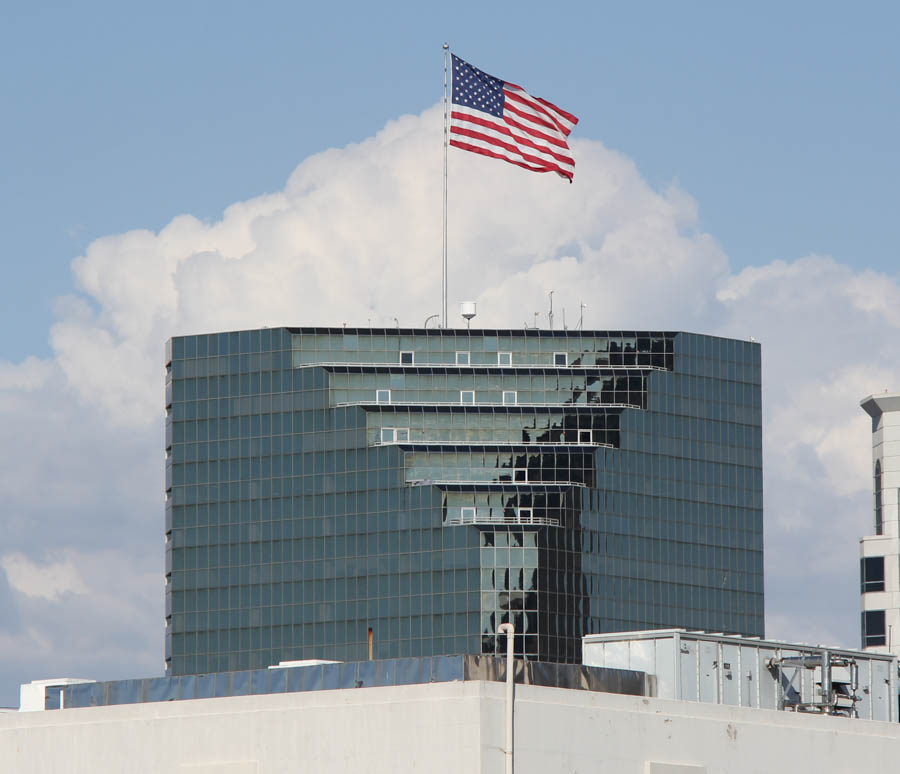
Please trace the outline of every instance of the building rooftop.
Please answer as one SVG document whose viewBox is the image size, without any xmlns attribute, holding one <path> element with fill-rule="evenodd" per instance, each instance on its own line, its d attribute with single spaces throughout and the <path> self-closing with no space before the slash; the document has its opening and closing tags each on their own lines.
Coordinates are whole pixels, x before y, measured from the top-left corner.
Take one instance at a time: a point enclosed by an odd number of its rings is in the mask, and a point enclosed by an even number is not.
<svg viewBox="0 0 900 774">
<path fill-rule="evenodd" d="M 460 681 L 506 681 L 506 661 L 500 657 L 477 655 L 455 655 L 370 661 L 317 663 L 293 666 L 289 662 L 279 667 L 231 672 L 46 686 L 45 710 L 55 709 L 174 701 L 194 699 L 423 684 Z M 650 694 L 649 677 L 639 671 L 556 663 L 515 661 L 516 683 L 641 696 Z"/>
</svg>

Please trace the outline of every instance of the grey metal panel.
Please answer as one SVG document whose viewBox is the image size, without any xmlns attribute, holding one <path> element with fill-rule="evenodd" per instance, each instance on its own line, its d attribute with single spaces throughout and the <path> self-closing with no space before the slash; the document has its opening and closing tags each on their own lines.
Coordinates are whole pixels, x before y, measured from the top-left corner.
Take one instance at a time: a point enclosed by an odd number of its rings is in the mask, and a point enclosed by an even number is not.
<svg viewBox="0 0 900 774">
<path fill-rule="evenodd" d="M 287 679 L 286 692 L 296 692 L 302 690 L 303 681 L 303 677 L 305 669 L 301 668 L 286 668 L 285 671 Z"/>
<path fill-rule="evenodd" d="M 347 662 L 338 664 L 339 678 L 339 688 L 352 688 L 361 687 L 358 676 L 358 662 Z"/>
<path fill-rule="evenodd" d="M 505 679 L 505 663 L 502 663 L 500 659 L 496 659 L 492 657 L 474 655 L 476 656 L 467 656 L 465 660 L 465 680 L 474 680 L 497 681 Z"/>
<path fill-rule="evenodd" d="M 741 648 L 736 645 L 723 642 L 720 646 L 719 663 L 719 681 L 721 702 L 727 705 L 738 706 L 742 704 L 741 690 L 742 686 L 741 671 Z"/>
<path fill-rule="evenodd" d="M 891 705 L 897 700 L 896 693 L 891 688 L 892 681 L 888 664 L 884 662 L 871 662 L 870 692 L 873 715 L 880 719 L 886 719 L 893 709 Z"/>
<path fill-rule="evenodd" d="M 738 664 L 738 671 L 735 676 L 737 682 L 741 706 L 748 707 L 759 707 L 759 683 L 757 649 L 742 645 L 739 649 Z"/>
<path fill-rule="evenodd" d="M 418 684 L 425 682 L 430 682 L 430 671 L 427 679 L 425 679 L 425 672 L 421 659 L 407 658 L 396 660 L 396 680 L 395 684 L 401 685 Z"/>
<path fill-rule="evenodd" d="M 719 676 L 717 668 L 719 656 L 719 644 L 712 642 L 700 640 L 697 644 L 697 672 L 698 694 L 699 701 L 709 703 L 719 703 Z"/>
<path fill-rule="evenodd" d="M 332 663 L 322 665 L 322 687 L 326 690 L 333 690 L 339 688 L 340 670 L 341 664 Z"/>
<path fill-rule="evenodd" d="M 248 695 L 250 691 L 250 673 L 246 671 L 232 672 L 232 691 L 231 695 Z"/>
<path fill-rule="evenodd" d="M 656 695 L 661 698 L 676 699 L 676 689 L 675 670 L 677 661 L 676 656 L 676 639 L 672 636 L 654 640 L 655 662 L 654 668 L 646 671 L 656 676 Z"/>
<path fill-rule="evenodd" d="M 302 685 L 301 690 L 311 691 L 322 690 L 324 687 L 323 665 L 317 665 L 304 668 L 301 671 Z"/>
<path fill-rule="evenodd" d="M 376 685 L 375 678 L 376 669 L 375 666 L 378 662 L 373 661 L 359 662 L 357 666 L 357 687 L 372 687 Z"/>
<path fill-rule="evenodd" d="M 767 649 L 760 649 L 757 653 L 757 672 L 759 679 L 757 692 L 759 697 L 757 706 L 761 708 L 777 708 L 780 689 L 767 665 L 770 659 L 774 657 L 774 651 Z"/>
<path fill-rule="evenodd" d="M 858 687 L 856 693 L 858 700 L 856 706 L 860 718 L 867 719 L 873 719 L 873 700 L 871 687 L 872 679 L 872 662 L 865 661 L 858 665 Z"/>
<path fill-rule="evenodd" d="M 108 693 L 105 689 L 107 687 L 102 684 L 98 684 L 90 687 L 89 696 L 89 702 L 88 706 L 100 706 L 107 703 Z"/>
<path fill-rule="evenodd" d="M 375 666 L 374 678 L 376 686 L 387 686 L 395 684 L 395 675 L 396 665 L 393 660 L 386 660 L 374 662 Z"/>
<path fill-rule="evenodd" d="M 526 674 L 523 675 L 523 679 L 531 683 L 539 685 L 555 685 L 559 687 L 570 688 L 574 688 L 580 682 L 578 678 L 573 677 L 572 673 L 568 670 L 560 669 L 558 664 L 546 662 L 536 664 L 528 664 Z M 503 671 L 505 677 L 505 664 L 503 664 Z"/>
<path fill-rule="evenodd" d="M 250 693 L 254 695 L 264 694 L 268 693 L 268 682 L 269 670 L 264 669 L 262 670 L 254 670 L 250 672 Z"/>
<path fill-rule="evenodd" d="M 210 698 L 214 696 L 215 682 L 215 676 L 210 674 L 206 674 L 197 676 L 196 683 L 196 698 Z"/>
<path fill-rule="evenodd" d="M 232 686 L 233 674 L 231 673 L 219 673 L 215 675 L 215 697 L 221 697 L 234 695 Z"/>
<path fill-rule="evenodd" d="M 627 664 L 619 665 L 614 665 L 623 668 L 651 673 L 655 672 L 656 664 L 656 660 L 657 640 L 636 640 L 630 643 L 629 654 L 629 660 Z M 613 666 L 613 664 L 605 664 L 602 666 Z"/>
<path fill-rule="evenodd" d="M 124 680 L 106 684 L 109 694 L 107 702 L 111 704 L 124 704 L 139 703 L 141 700 L 141 680 Z"/>
<path fill-rule="evenodd" d="M 682 639 L 677 654 L 677 659 L 680 681 L 680 695 L 675 697 L 682 700 L 697 701 L 698 697 L 697 654 L 697 643 L 693 640 Z"/>
<path fill-rule="evenodd" d="M 103 686 L 99 683 L 86 683 L 82 684 L 75 684 L 66 686 L 63 691 L 63 699 L 65 707 L 84 707 L 97 706 L 102 704 L 103 692 Z"/>
<path fill-rule="evenodd" d="M 287 681 L 286 669 L 278 669 L 268 670 L 269 674 L 269 693 L 280 693 L 285 692 Z"/>
<path fill-rule="evenodd" d="M 464 679 L 464 671 L 462 658 L 457 656 L 438 656 L 433 659 L 432 672 L 432 681 L 439 682 L 459 681 Z"/>
<path fill-rule="evenodd" d="M 186 679 L 182 679 L 180 682 L 178 699 L 192 699 L 196 698 L 196 676 L 185 676 Z M 153 681 L 149 679 L 148 683 Z"/>
</svg>

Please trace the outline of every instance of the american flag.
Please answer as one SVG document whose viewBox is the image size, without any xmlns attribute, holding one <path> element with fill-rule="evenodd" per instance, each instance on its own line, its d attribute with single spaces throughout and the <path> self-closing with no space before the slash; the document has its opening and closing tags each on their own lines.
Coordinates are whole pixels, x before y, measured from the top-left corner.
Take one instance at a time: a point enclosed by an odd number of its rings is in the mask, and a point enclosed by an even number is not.
<svg viewBox="0 0 900 774">
<path fill-rule="evenodd" d="M 579 119 L 545 100 L 531 95 L 518 86 L 487 74 L 452 54 L 452 90 L 449 145 L 506 161 L 536 172 L 555 172 L 571 182 L 574 174 L 574 159 L 566 140 Z"/>
</svg>

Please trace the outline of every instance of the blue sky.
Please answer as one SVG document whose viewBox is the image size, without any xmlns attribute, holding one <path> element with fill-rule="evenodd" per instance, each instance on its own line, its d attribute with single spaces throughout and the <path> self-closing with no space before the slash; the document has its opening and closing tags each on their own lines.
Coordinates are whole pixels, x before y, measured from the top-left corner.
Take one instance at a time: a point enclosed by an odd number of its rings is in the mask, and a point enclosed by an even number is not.
<svg viewBox="0 0 900 774">
<path fill-rule="evenodd" d="M 850 264 L 895 272 L 900 219 L 896 217 L 896 180 L 900 179 L 897 31 L 900 13 L 893 3 L 865 3 L 852 9 L 838 3 L 573 3 L 554 17 L 539 3 L 518 4 L 514 13 L 504 6 L 448 6 L 444 13 L 417 3 L 316 5 L 283 3 L 161 2 L 150 4 L 37 2 L 0 10 L 1 103 L 5 106 L 0 139 L 5 150 L 0 177 L 6 280 L 0 289 L 0 354 L 11 359 L 49 351 L 46 334 L 56 297 L 73 289 L 69 264 L 94 238 L 135 228 L 158 229 L 181 212 L 215 219 L 230 202 L 280 188 L 296 162 L 317 151 L 361 140 L 395 116 L 422 110 L 440 99 L 442 41 L 484 69 L 557 101 L 581 117 L 576 136 L 600 140 L 632 158 L 648 181 L 660 188 L 675 180 L 698 200 L 702 227 L 720 241 L 735 266 L 822 252 Z"/>
<path fill-rule="evenodd" d="M 900 179 L 897 33 L 900 11 L 895 4 L 756 3 L 749 8 L 717 3 L 571 4 L 551 15 L 539 4 L 453 6 L 194 2 L 139 4 L 87 2 L 7 4 L 0 9 L 0 193 L 5 281 L 0 292 L 0 706 L 15 703 L 18 682 L 60 675 L 110 679 L 158 674 L 162 663 L 163 343 L 171 335 L 269 325 L 419 323 L 436 310 L 439 284 L 442 43 L 491 74 L 516 82 L 581 117 L 572 142 L 577 165 L 574 185 L 452 149 L 450 156 L 451 312 L 458 300 L 476 299 L 482 325 L 511 327 L 545 309 L 548 288 L 573 321 L 585 301 L 585 327 L 689 330 L 761 341 L 763 356 L 767 635 L 853 647 L 858 644 L 857 538 L 871 528 L 870 426 L 857 401 L 870 393 L 900 389 L 900 290 L 896 180 Z"/>
</svg>

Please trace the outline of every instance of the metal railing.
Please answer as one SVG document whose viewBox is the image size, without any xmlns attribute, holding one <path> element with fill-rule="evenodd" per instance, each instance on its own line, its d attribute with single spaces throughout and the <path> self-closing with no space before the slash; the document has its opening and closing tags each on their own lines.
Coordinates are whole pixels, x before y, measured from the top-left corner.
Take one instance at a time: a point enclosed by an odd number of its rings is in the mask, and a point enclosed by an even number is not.
<svg viewBox="0 0 900 774">
<path fill-rule="evenodd" d="M 474 525 L 479 524 L 490 525 L 494 524 L 509 525 L 530 525 L 559 526 L 561 521 L 557 518 L 528 515 L 510 515 L 502 514 L 498 516 L 492 514 L 488 515 L 474 513 L 476 514 L 460 514 L 447 517 L 444 523 L 448 525 Z"/>
</svg>

